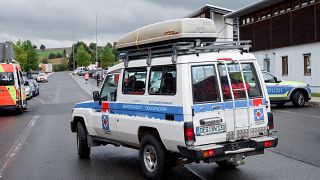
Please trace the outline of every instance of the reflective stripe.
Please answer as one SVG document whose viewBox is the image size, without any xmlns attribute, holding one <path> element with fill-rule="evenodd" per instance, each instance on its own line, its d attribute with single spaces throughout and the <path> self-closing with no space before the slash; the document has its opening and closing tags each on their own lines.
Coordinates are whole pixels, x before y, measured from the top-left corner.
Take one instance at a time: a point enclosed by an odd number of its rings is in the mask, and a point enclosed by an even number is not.
<svg viewBox="0 0 320 180">
<path fill-rule="evenodd" d="M 6 86 L 0 86 L 0 106 L 15 105 L 16 105 L 16 100 L 11 97 L 11 95 Z"/>
<path fill-rule="evenodd" d="M 4 72 L 4 70 L 1 63 L 0 65 L 0 72 Z"/>
</svg>

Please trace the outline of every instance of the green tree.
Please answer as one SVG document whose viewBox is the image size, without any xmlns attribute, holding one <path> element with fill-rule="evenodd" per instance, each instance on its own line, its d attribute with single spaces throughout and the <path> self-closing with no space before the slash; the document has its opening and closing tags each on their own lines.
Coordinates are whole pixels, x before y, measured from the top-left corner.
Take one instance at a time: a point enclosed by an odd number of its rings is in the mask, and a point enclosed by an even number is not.
<svg viewBox="0 0 320 180">
<path fill-rule="evenodd" d="M 27 40 L 22 42 L 20 39 L 19 41 L 14 44 L 14 49 L 16 57 L 16 60 L 20 63 L 22 70 L 26 71 L 35 70 L 39 68 L 38 55 L 38 54 L 31 41 Z"/>
<path fill-rule="evenodd" d="M 78 47 L 76 54 L 75 52 L 76 61 L 78 66 L 84 66 L 86 67 L 91 64 L 91 57 L 90 53 L 88 53 L 85 49 L 85 47 L 81 45 L 82 46 Z"/>
<path fill-rule="evenodd" d="M 74 49 L 74 53 L 76 54 L 79 47 L 82 46 L 84 47 L 85 51 L 89 53 L 90 54 L 92 53 L 90 48 L 83 42 L 78 42 L 75 44 L 73 44 Z M 69 58 L 69 68 L 70 70 L 73 69 L 73 52 L 71 52 Z M 77 63 L 76 57 L 75 59 L 75 67 L 80 66 Z"/>
<path fill-rule="evenodd" d="M 101 49 L 100 54 L 99 54 L 102 66 L 102 68 L 106 69 L 107 68 L 115 64 L 116 62 L 116 60 L 115 56 L 112 51 L 112 45 L 110 49 L 110 46 L 106 45 L 105 47 Z"/>
</svg>

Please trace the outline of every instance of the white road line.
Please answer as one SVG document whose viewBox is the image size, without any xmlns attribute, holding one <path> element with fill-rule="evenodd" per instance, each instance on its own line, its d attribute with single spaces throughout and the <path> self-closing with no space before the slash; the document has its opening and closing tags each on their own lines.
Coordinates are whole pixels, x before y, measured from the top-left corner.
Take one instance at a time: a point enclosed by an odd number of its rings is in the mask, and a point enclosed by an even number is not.
<svg viewBox="0 0 320 180">
<path fill-rule="evenodd" d="M 33 118 L 28 124 L 27 126 L 17 139 L 14 144 L 5 156 L 2 166 L 0 170 L 0 179 L 2 178 L 6 170 L 12 161 L 18 156 L 30 133 L 33 127 L 34 127 L 38 120 L 40 116 L 37 115 L 33 117 Z"/>
<path fill-rule="evenodd" d="M 281 110 L 275 110 L 276 112 L 280 112 L 289 114 L 298 115 L 304 117 L 311 118 L 320 119 L 320 116 L 314 115 L 310 115 L 298 113 L 289 111 Z"/>
</svg>

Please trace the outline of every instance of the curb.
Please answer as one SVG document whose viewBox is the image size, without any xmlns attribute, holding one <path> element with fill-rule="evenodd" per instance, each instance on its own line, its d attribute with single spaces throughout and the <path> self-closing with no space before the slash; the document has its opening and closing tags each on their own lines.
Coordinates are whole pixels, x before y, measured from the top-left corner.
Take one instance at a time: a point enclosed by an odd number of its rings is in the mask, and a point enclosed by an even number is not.
<svg viewBox="0 0 320 180">
<path fill-rule="evenodd" d="M 315 107 L 320 107 L 320 102 L 316 101 L 313 101 L 312 98 L 309 102 L 308 100 L 308 104 L 307 102 L 308 106 Z"/>
</svg>

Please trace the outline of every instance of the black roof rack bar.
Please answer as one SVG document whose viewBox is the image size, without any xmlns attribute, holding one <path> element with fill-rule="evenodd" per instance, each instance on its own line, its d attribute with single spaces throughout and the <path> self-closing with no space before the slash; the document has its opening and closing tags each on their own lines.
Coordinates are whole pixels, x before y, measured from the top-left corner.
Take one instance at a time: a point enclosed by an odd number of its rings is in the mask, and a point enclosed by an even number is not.
<svg viewBox="0 0 320 180">
<path fill-rule="evenodd" d="M 246 51 L 248 52 L 251 47 L 251 41 L 215 41 L 202 42 L 198 43 L 196 39 L 195 41 L 191 42 L 190 41 L 186 42 L 180 42 L 165 44 L 149 46 L 150 47 L 137 48 L 137 47 L 129 49 L 123 50 L 124 51 L 119 50 L 119 58 L 129 61 L 138 59 L 147 58 L 160 57 L 167 56 L 171 56 L 175 55 L 175 56 L 187 54 L 193 54 L 207 52 L 218 52 L 222 50 L 228 50 L 237 49 L 241 51 L 241 52 Z"/>
</svg>

